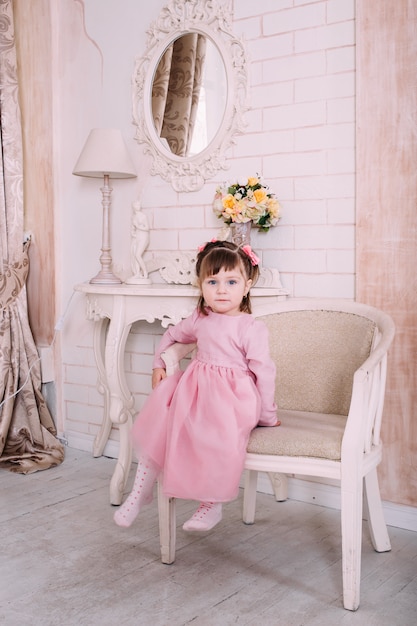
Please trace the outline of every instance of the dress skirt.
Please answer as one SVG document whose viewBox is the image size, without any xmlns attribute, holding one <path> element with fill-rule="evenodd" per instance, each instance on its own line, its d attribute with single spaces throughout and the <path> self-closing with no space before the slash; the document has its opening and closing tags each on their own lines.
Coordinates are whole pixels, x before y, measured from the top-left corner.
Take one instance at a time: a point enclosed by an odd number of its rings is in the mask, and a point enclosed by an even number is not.
<svg viewBox="0 0 417 626">
<path fill-rule="evenodd" d="M 237 497 L 249 437 L 252 430 L 258 423 L 261 409 L 261 400 L 252 375 L 248 370 L 223 366 L 200 360 L 197 356 L 184 372 L 179 372 L 162 380 L 150 395 L 135 421 L 132 433 L 133 445 L 138 456 L 145 457 L 152 461 L 162 473 L 162 490 L 167 496 L 202 501 L 227 502 Z"/>
</svg>

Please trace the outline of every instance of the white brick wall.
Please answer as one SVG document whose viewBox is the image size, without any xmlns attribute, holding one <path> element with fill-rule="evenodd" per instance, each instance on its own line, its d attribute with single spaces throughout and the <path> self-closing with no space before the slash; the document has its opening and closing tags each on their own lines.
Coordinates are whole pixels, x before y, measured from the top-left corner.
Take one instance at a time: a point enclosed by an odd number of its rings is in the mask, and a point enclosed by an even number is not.
<svg viewBox="0 0 417 626">
<path fill-rule="evenodd" d="M 254 3 L 241 0 L 234 2 L 235 28 L 246 40 L 251 61 L 251 111 L 246 135 L 239 139 L 234 154 L 233 169 L 240 170 L 237 161 L 256 156 L 258 160 L 256 171 L 260 171 L 282 202 L 282 218 L 279 226 L 265 238 L 255 237 L 254 241 L 261 249 L 264 264 L 271 264 L 278 261 L 282 279 L 294 296 L 354 297 L 354 270 L 355 113 L 354 108 L 355 91 L 354 0 L 334 0 L 313 2 L 291 1 Z"/>
</svg>

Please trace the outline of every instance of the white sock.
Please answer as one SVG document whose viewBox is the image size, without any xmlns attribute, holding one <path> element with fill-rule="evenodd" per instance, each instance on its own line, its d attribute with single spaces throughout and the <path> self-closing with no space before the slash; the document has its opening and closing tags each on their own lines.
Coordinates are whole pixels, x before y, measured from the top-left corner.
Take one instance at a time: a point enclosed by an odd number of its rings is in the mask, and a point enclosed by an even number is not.
<svg viewBox="0 0 417 626">
<path fill-rule="evenodd" d="M 210 530 L 220 522 L 222 518 L 222 504 L 213 502 L 201 502 L 198 508 L 191 518 L 184 523 L 183 528 L 186 531 L 206 531 Z"/>
<path fill-rule="evenodd" d="M 148 504 L 153 500 L 153 487 L 159 473 L 152 463 L 147 460 L 139 460 L 136 474 L 132 490 L 125 501 L 114 514 L 113 519 L 117 525 L 126 528 L 131 525 L 139 513 L 143 505 Z"/>
</svg>

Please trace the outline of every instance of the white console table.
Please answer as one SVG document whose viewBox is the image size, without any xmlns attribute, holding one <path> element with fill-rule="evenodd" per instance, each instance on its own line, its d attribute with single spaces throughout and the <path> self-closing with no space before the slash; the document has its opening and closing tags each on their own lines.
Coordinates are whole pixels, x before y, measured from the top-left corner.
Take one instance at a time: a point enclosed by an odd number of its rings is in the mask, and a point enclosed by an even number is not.
<svg viewBox="0 0 417 626">
<path fill-rule="evenodd" d="M 191 314 L 196 305 L 199 291 L 190 285 L 155 284 L 147 285 L 108 285 L 83 283 L 76 286 L 75 290 L 85 294 L 87 302 L 87 318 L 95 322 L 94 333 L 94 350 L 98 373 L 98 388 L 104 397 L 104 410 L 102 423 L 93 445 L 93 454 L 96 458 L 102 455 L 113 424 L 119 426 L 119 453 L 115 470 L 110 483 L 110 503 L 116 505 L 121 503 L 132 460 L 132 449 L 130 439 L 130 431 L 133 423 L 134 401 L 126 383 L 124 368 L 124 356 L 127 337 L 134 322 L 144 320 L 151 323 L 158 319 L 164 328 L 179 321 Z M 280 287 L 260 288 L 251 289 L 252 303 L 255 315 L 257 307 L 264 303 L 286 298 L 287 292 Z"/>
</svg>

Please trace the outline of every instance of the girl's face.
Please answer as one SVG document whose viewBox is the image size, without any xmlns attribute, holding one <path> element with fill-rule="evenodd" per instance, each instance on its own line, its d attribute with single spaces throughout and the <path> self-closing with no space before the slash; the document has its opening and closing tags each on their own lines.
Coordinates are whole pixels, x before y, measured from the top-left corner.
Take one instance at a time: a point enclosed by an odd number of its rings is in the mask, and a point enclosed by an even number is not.
<svg viewBox="0 0 417 626">
<path fill-rule="evenodd" d="M 244 296 L 248 293 L 252 283 L 252 280 L 246 278 L 243 274 L 241 268 L 238 266 L 231 270 L 225 270 L 222 268 L 217 274 L 205 277 L 202 281 L 201 286 L 202 295 L 207 306 L 211 308 L 215 313 L 220 313 L 230 315 L 241 315 L 240 306 Z"/>
</svg>

